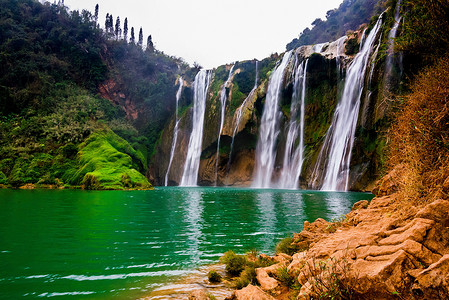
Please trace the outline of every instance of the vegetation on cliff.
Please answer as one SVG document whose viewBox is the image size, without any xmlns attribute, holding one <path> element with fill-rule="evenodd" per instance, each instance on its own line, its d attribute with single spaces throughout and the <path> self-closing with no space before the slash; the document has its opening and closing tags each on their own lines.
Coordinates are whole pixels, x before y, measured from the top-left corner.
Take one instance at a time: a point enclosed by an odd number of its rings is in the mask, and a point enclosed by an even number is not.
<svg viewBox="0 0 449 300">
<path fill-rule="evenodd" d="M 298 38 L 293 39 L 286 47 L 288 51 L 303 45 L 310 45 L 332 41 L 336 40 L 340 37 L 345 35 L 348 30 L 356 30 L 362 23 L 368 23 L 372 16 L 380 12 L 385 1 L 373 0 L 345 0 L 339 7 L 338 9 L 330 10 L 326 13 L 326 20 L 322 20 L 319 18 L 312 22 L 312 28 L 307 28 L 300 34 Z"/>
<path fill-rule="evenodd" d="M 149 47 L 144 51 L 142 45 L 119 38 L 120 22 L 116 33 L 108 27 L 104 32 L 98 25 L 98 15 L 86 11 L 69 11 L 61 4 L 40 3 L 32 0 L 18 1 L 0 0 L 0 183 L 16 187 L 26 184 L 82 185 L 84 176 L 69 176 L 70 170 L 79 173 L 85 154 L 77 152 L 86 147 L 104 131 L 108 131 L 108 142 L 119 139 L 118 134 L 128 146 L 138 152 L 131 160 L 121 160 L 120 173 L 132 178 L 117 184 L 107 184 L 91 185 L 90 188 L 141 188 L 150 186 L 142 174 L 146 172 L 148 158 L 161 131 L 174 108 L 174 83 L 180 68 L 189 75 L 190 70 L 182 60 L 166 56 L 153 48 L 149 37 Z M 98 178 L 111 175 L 106 168 L 94 168 Z M 96 156 L 109 162 L 108 151 L 97 151 Z M 131 153 L 119 147 L 118 151 L 125 156 Z M 139 157 L 139 163 L 135 164 L 135 157 Z"/>
</svg>

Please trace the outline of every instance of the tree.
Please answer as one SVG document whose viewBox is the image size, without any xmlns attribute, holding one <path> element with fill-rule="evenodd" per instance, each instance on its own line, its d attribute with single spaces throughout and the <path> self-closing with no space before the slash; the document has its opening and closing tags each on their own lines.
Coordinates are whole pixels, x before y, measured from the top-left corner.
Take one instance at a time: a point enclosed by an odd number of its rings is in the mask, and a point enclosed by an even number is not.
<svg viewBox="0 0 449 300">
<path fill-rule="evenodd" d="M 134 27 L 131 27 L 131 32 L 130 43 L 131 43 L 135 44 L 135 38 L 134 31 Z"/>
<path fill-rule="evenodd" d="M 99 6 L 99 4 L 96 4 L 95 8 L 95 12 L 94 17 L 95 24 L 97 24 L 98 20 Z"/>
<path fill-rule="evenodd" d="M 120 20 L 119 16 L 117 16 L 115 27 L 115 32 L 116 40 L 118 40 L 121 36 Z"/>
<path fill-rule="evenodd" d="M 110 15 L 109 16 L 109 32 L 113 34 L 114 28 L 113 22 L 113 18 L 112 14 Z"/>
<path fill-rule="evenodd" d="M 105 24 L 105 28 L 106 34 L 109 30 L 109 19 L 110 21 L 109 17 L 109 13 L 107 13 L 106 16 Z"/>
<path fill-rule="evenodd" d="M 128 34 L 128 20 L 129 19 L 125 18 L 123 32 L 123 36 L 125 41 L 127 42 Z"/>
<path fill-rule="evenodd" d="M 142 28 L 141 26 L 139 33 L 139 39 L 138 44 L 141 48 L 143 44 L 143 33 Z"/>
<path fill-rule="evenodd" d="M 146 51 L 153 52 L 154 52 L 154 46 L 152 41 L 152 37 L 150 34 L 147 39 L 147 42 Z"/>
</svg>

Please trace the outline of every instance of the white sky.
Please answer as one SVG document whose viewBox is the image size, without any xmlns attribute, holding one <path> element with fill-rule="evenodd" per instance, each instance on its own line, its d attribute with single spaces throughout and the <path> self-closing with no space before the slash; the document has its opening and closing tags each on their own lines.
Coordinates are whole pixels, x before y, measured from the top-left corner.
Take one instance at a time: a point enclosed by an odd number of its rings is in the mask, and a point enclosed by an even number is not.
<svg viewBox="0 0 449 300">
<path fill-rule="evenodd" d="M 151 34 L 156 48 L 166 54 L 184 58 L 190 64 L 196 61 L 206 68 L 212 68 L 228 63 L 256 58 L 262 59 L 276 52 L 280 53 L 285 51 L 285 45 L 297 36 L 317 18 L 324 18 L 327 11 L 338 7 L 343 0 L 211 0 L 151 0 L 147 1 L 131 0 L 124 1 L 114 0 L 65 0 L 65 5 L 72 9 L 86 9 L 94 13 L 95 5 L 99 3 L 99 24 L 104 27 L 106 13 L 113 14 L 114 24 L 116 19 L 120 15 L 122 29 L 125 17 L 128 18 L 129 31 L 134 27 L 137 40 L 139 28 L 143 27 L 144 45 L 148 35 Z"/>
</svg>

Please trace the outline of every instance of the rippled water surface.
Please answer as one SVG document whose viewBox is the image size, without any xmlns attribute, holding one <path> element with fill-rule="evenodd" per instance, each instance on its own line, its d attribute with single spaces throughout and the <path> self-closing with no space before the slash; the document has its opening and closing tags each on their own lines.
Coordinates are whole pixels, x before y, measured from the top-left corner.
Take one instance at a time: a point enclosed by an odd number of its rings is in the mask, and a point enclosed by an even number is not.
<svg viewBox="0 0 449 300">
<path fill-rule="evenodd" d="M 157 287 L 202 265 L 214 262 L 226 251 L 230 249 L 242 253 L 255 248 L 267 253 L 272 253 L 277 242 L 288 234 L 300 231 L 305 220 L 315 220 L 318 216 L 329 220 L 348 212 L 353 203 L 363 199 L 370 200 L 373 195 L 361 193 L 329 193 L 325 192 L 218 188 L 173 188 L 169 187 L 148 191 L 108 191 L 40 190 L 28 191 L 0 190 L 0 299 L 29 298 L 86 299 L 135 298 L 143 297 Z"/>
</svg>

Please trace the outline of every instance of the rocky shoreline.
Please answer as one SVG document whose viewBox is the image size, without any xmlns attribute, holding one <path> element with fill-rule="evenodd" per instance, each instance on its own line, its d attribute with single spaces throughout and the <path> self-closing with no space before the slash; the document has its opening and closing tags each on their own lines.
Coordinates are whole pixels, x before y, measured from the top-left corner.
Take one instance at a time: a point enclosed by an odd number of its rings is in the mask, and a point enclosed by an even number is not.
<svg viewBox="0 0 449 300">
<path fill-rule="evenodd" d="M 378 196 L 369 203 L 365 200 L 354 204 L 352 211 L 342 221 L 330 223 L 320 218 L 311 223 L 305 222 L 303 230 L 292 239 L 298 248 L 305 250 L 292 255 L 280 254 L 271 258 L 277 262 L 269 267 L 256 269 L 258 286 L 251 284 L 227 297 L 213 299 L 348 299 L 449 299 L 449 201 L 437 200 L 427 205 L 413 206 L 402 201 L 394 195 Z M 282 268 L 286 268 L 288 272 L 300 284 L 294 288 L 285 286 L 277 279 L 276 272 Z M 189 299 L 209 299 L 207 286 L 191 292 Z"/>
</svg>

